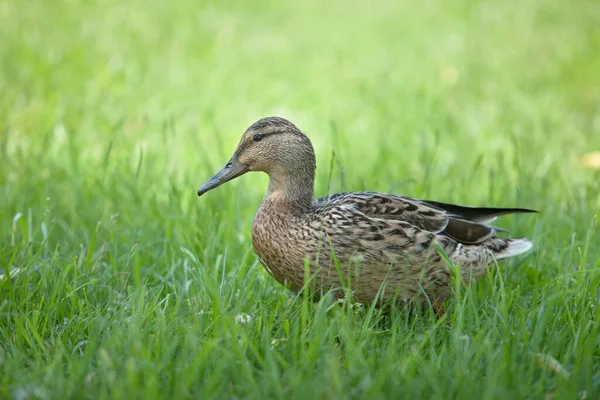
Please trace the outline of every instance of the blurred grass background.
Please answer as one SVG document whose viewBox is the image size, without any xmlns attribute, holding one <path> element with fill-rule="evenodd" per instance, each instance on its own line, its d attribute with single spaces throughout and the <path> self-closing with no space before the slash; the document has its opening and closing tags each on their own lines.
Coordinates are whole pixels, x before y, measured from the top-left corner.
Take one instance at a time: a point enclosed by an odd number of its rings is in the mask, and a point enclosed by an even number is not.
<svg viewBox="0 0 600 400">
<path fill-rule="evenodd" d="M 0 2 L 0 240 L 4 277 L 0 282 L 0 398 L 11 398 L 240 397 L 305 397 L 476 397 L 591 398 L 600 391 L 600 356 L 598 336 L 599 239 L 594 221 L 600 206 L 600 171 L 582 165 L 582 155 L 600 150 L 600 5 L 594 0 L 560 1 L 382 1 L 280 2 L 258 1 L 100 2 L 7 0 Z M 195 190 L 228 159 L 246 126 L 267 115 L 287 116 L 309 135 L 317 151 L 317 196 L 331 191 L 368 189 L 465 204 L 528 207 L 543 210 L 541 216 L 504 219 L 503 226 L 536 242 L 532 255 L 508 263 L 499 273 L 470 288 L 449 305 L 450 328 L 429 317 L 402 314 L 386 323 L 377 315 L 295 299 L 266 275 L 251 253 L 250 224 L 266 188 L 267 177 L 252 173 L 198 200 Z M 570 371 L 569 377 L 555 371 L 528 354 L 552 354 Z M 253 320 L 247 325 L 238 316 L 248 314 Z M 7 275 L 16 267 L 21 272 L 11 279 Z"/>
</svg>

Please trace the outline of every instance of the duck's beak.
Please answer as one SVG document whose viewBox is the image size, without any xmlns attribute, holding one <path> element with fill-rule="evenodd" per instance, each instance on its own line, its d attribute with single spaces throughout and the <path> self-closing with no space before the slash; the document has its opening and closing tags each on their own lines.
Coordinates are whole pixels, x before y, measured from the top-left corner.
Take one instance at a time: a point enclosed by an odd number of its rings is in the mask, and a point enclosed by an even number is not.
<svg viewBox="0 0 600 400">
<path fill-rule="evenodd" d="M 210 179 L 203 185 L 198 189 L 198 196 L 202 195 L 208 191 L 213 189 L 223 184 L 224 183 L 244 174 L 249 171 L 249 166 L 241 163 L 235 155 L 234 155 L 223 168 Z"/>
</svg>

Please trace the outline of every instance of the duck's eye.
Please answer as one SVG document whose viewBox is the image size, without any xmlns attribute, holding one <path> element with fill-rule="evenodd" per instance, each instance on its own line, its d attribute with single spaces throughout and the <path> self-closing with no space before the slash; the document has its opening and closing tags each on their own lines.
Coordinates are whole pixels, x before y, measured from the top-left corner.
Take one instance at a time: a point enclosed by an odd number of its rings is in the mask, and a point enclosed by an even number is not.
<svg viewBox="0 0 600 400">
<path fill-rule="evenodd" d="M 229 162 L 226 164 L 226 168 L 231 168 L 232 166 L 232 162 Z"/>
<path fill-rule="evenodd" d="M 263 139 L 263 135 L 261 134 L 256 134 L 253 136 L 253 140 L 256 142 L 258 142 L 262 140 Z"/>
</svg>

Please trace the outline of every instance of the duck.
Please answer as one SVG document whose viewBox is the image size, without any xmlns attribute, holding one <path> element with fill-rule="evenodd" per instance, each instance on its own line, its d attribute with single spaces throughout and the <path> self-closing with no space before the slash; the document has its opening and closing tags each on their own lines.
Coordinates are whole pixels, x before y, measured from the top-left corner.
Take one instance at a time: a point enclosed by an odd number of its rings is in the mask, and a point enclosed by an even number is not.
<svg viewBox="0 0 600 400">
<path fill-rule="evenodd" d="M 467 284 L 480 278 L 501 260 L 524 253 L 532 248 L 532 242 L 526 238 L 508 238 L 498 234 L 509 231 L 490 225 L 497 217 L 509 214 L 538 212 L 530 209 L 478 207 L 464 206 L 391 194 L 365 191 L 336 193 L 315 199 L 314 188 L 316 165 L 315 151 L 308 136 L 289 120 L 279 117 L 266 117 L 255 122 L 244 132 L 235 151 L 224 167 L 198 189 L 198 197 L 248 172 L 261 171 L 269 176 L 266 194 L 255 215 L 252 225 L 252 246 L 259 261 L 274 279 L 292 291 L 302 293 L 307 286 L 316 300 L 328 292 L 338 299 L 351 297 L 359 303 L 427 302 L 438 307 L 453 294 L 452 280 L 456 273 Z"/>
</svg>

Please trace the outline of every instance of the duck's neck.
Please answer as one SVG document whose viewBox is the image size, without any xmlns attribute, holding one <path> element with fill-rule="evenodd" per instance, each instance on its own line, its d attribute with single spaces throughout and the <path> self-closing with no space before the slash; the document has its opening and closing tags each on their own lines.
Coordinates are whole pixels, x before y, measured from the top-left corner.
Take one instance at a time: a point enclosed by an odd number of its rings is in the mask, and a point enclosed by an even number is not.
<svg viewBox="0 0 600 400">
<path fill-rule="evenodd" d="M 282 211 L 296 214 L 305 212 L 311 209 L 314 197 L 314 171 L 304 174 L 293 173 L 283 174 L 271 173 L 267 192 L 263 202 L 263 206 L 270 207 L 275 207 Z"/>
</svg>

